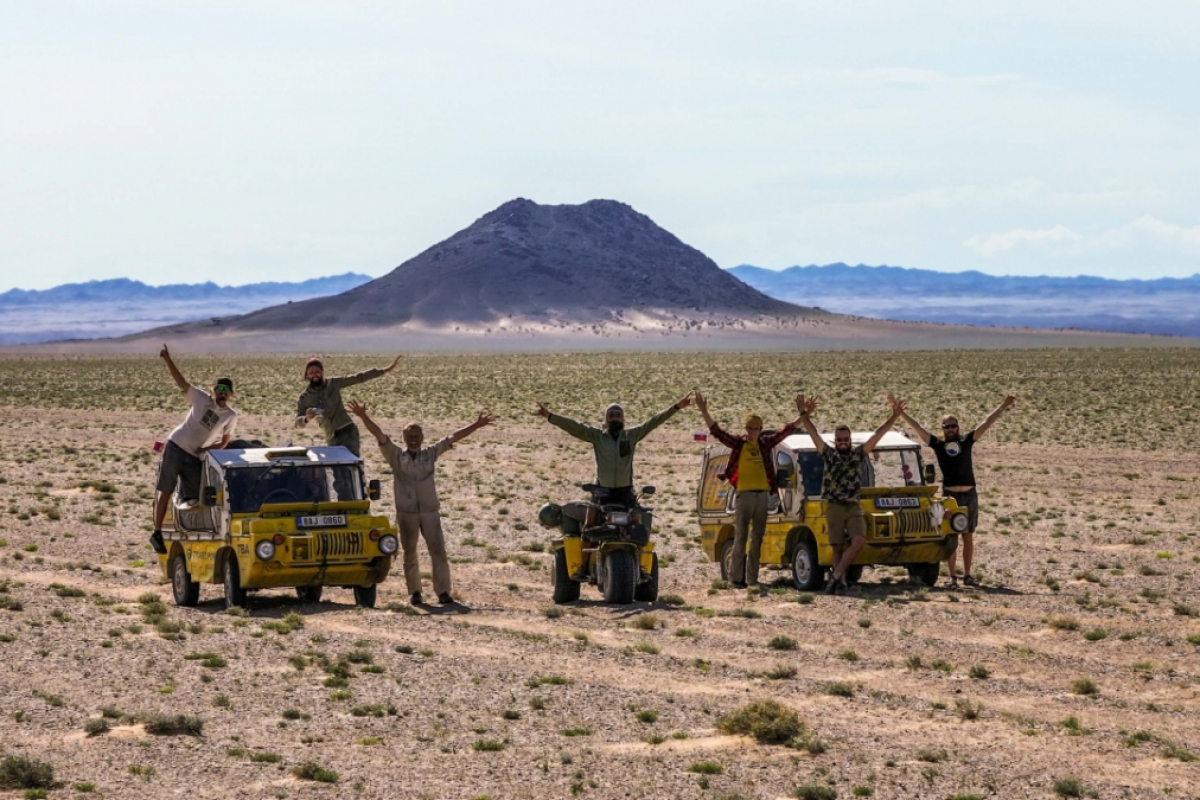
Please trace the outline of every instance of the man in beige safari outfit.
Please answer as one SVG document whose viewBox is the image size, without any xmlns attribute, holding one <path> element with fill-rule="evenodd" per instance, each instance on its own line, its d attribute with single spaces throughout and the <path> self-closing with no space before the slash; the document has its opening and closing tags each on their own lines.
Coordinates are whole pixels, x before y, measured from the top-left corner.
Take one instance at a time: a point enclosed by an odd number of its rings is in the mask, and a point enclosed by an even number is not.
<svg viewBox="0 0 1200 800">
<path fill-rule="evenodd" d="M 407 589 L 413 605 L 422 604 L 420 571 L 417 548 L 419 537 L 424 537 L 432 564 L 433 589 L 442 605 L 452 604 L 450 571 L 440 519 L 440 505 L 434 479 L 436 460 L 456 443 L 480 428 L 493 423 L 496 417 L 482 412 L 475 422 L 439 440 L 432 446 L 423 448 L 424 437 L 421 427 L 415 423 L 404 427 L 403 434 L 405 446 L 402 450 L 378 426 L 369 416 L 365 405 L 352 400 L 346 405 L 375 438 L 383 455 L 393 470 L 396 515 L 403 555 L 403 566 Z"/>
</svg>

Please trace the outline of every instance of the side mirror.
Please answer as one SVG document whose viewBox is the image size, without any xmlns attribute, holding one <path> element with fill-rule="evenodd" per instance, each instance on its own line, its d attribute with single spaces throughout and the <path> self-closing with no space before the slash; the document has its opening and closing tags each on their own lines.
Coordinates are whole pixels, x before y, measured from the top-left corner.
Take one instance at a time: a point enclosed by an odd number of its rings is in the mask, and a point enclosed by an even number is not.
<svg viewBox="0 0 1200 800">
<path fill-rule="evenodd" d="M 368 488 L 368 498 L 371 500 L 379 500 L 381 496 L 381 482 L 377 479 L 373 479 L 369 481 Z"/>
<path fill-rule="evenodd" d="M 657 488 L 653 486 L 644 486 L 641 493 L 645 496 L 649 496 L 655 494 Z"/>
<path fill-rule="evenodd" d="M 793 486 L 795 483 L 796 473 L 793 465 L 790 461 L 785 464 L 779 464 L 777 468 L 776 476 L 778 484 L 782 486 Z"/>
<path fill-rule="evenodd" d="M 934 464 L 925 464 L 923 468 L 923 477 L 925 485 L 932 485 L 935 481 L 936 476 Z"/>
<path fill-rule="evenodd" d="M 214 486 L 208 486 L 203 489 L 202 505 L 211 507 L 217 505 L 217 488 Z"/>
</svg>

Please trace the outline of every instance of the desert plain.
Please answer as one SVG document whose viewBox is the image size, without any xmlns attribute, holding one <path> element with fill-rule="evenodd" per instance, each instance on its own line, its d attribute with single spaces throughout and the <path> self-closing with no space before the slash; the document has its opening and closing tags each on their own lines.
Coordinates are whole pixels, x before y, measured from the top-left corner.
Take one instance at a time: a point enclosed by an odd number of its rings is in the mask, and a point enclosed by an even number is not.
<svg viewBox="0 0 1200 800">
<path fill-rule="evenodd" d="M 176 608 L 147 541 L 156 464 L 152 449 L 187 410 L 160 361 L 152 356 L 0 355 L 0 751 L 0 797 L 141 798 L 763 798 L 1176 798 L 1200 796 L 1200 464 L 1200 379 L 1194 349 L 1156 348 L 761 354 L 413 355 L 389 376 L 350 390 L 390 433 L 418 420 L 431 441 L 464 425 L 486 408 L 500 418 L 443 456 L 437 474 L 458 605 L 412 607 L 397 572 L 382 585 L 376 610 L 355 609 L 349 590 L 328 590 L 322 603 L 302 604 L 287 590 L 259 592 L 241 613 L 226 613 L 218 586 L 205 586 L 199 608 Z M 946 411 L 973 427 L 1010 392 L 1020 399 L 975 451 L 982 506 L 975 570 L 984 587 L 953 591 L 910 584 L 902 568 L 873 569 L 850 597 L 800 593 L 784 571 L 767 571 L 762 593 L 729 589 L 699 548 L 694 499 L 702 449 L 699 414 L 685 409 L 638 448 L 637 483 L 655 485 L 656 539 L 663 563 L 659 603 L 611 608 L 589 587 L 578 604 L 551 604 L 549 538 L 534 517 L 543 501 L 573 499 L 592 474 L 591 449 L 531 414 L 539 400 L 558 412 L 595 423 L 614 399 L 638 422 L 696 388 L 708 394 L 716 417 L 732 427 L 751 410 L 778 424 L 794 415 L 789 398 L 802 391 L 822 398 L 817 424 L 872 428 L 887 415 L 886 394 L 905 396 L 912 414 L 930 426 Z M 175 354 L 184 375 L 202 387 L 227 374 L 235 380 L 240 434 L 270 442 L 318 443 L 314 431 L 291 427 L 304 356 Z M 731 715 L 759 701 L 776 701 L 797 715 L 789 740 L 778 744 L 731 732 Z M 386 364 L 381 355 L 326 355 L 327 375 Z M 384 479 L 382 509 L 391 514 L 390 478 L 376 448 L 364 438 L 369 476 Z"/>
</svg>

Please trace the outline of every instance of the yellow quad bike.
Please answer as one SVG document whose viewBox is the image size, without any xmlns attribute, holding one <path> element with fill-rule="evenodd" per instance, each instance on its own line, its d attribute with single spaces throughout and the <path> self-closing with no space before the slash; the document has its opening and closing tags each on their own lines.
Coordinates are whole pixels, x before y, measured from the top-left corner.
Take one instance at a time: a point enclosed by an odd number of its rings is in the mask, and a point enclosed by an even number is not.
<svg viewBox="0 0 1200 800">
<path fill-rule="evenodd" d="M 370 504 L 379 497 L 379 481 L 364 482 L 363 460 L 344 447 L 285 447 L 211 450 L 204 455 L 199 502 L 182 503 L 175 495 L 162 531 L 168 553 L 158 556 L 164 577 L 170 580 L 176 605 L 193 606 L 199 602 L 201 584 L 222 584 L 226 607 L 245 606 L 247 592 L 267 588 L 293 587 L 303 602 L 318 602 L 325 586 L 352 587 L 356 605 L 371 608 L 376 604 L 377 585 L 387 577 L 398 546 L 397 532 L 386 516 L 371 515 Z"/>
<path fill-rule="evenodd" d="M 933 465 L 922 465 L 918 443 L 895 431 L 887 432 L 863 464 L 861 504 L 866 524 L 866 543 L 847 575 L 848 582 L 857 582 L 868 564 L 905 566 L 911 579 L 932 587 L 938 579 L 940 564 L 957 548 L 958 534 L 966 530 L 969 520 L 953 499 L 941 497 L 933 483 Z M 826 503 L 820 498 L 824 463 L 807 433 L 786 437 L 773 451 L 781 492 L 772 498 L 760 558 L 761 565 L 790 569 L 795 588 L 808 592 L 822 587 L 827 569 L 833 565 L 833 550 L 828 538 Z M 731 451 L 723 446 L 711 446 L 705 451 L 697 502 L 702 548 L 710 561 L 720 561 L 722 578 L 729 580 L 732 568 L 734 529 L 734 491 L 721 477 Z M 870 438 L 874 432 L 854 432 L 851 439 L 856 446 Z M 825 436 L 826 446 L 833 447 L 832 434 Z"/>
<path fill-rule="evenodd" d="M 655 486 L 644 486 L 631 508 L 620 502 L 612 502 L 605 488 L 586 483 L 582 488 L 592 496 L 593 501 L 569 503 L 564 506 L 546 504 L 539 510 L 538 521 L 546 527 L 558 527 L 563 535 L 551 543 L 554 556 L 553 585 L 553 601 L 559 604 L 578 601 L 582 583 L 595 584 L 601 591 L 606 603 L 654 602 L 658 595 L 658 559 L 651 541 L 652 510 L 641 505 L 641 498 L 655 494 Z"/>
</svg>

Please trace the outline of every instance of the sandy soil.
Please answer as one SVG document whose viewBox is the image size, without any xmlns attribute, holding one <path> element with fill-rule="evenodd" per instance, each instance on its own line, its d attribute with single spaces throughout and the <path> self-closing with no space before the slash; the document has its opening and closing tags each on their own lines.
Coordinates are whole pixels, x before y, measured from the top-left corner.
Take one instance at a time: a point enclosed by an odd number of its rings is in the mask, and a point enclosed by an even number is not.
<svg viewBox="0 0 1200 800">
<path fill-rule="evenodd" d="M 986 442 L 977 449 L 983 504 L 977 571 L 986 583 L 980 591 L 920 590 L 893 570 L 869 570 L 855 597 L 801 597 L 783 572 L 765 595 L 711 587 L 718 571 L 700 552 L 692 510 L 699 449 L 676 431 L 659 431 L 640 450 L 640 479 L 656 485 L 664 602 L 620 608 L 603 606 L 593 589 L 561 613 L 551 608 L 546 534 L 533 515 L 546 497 L 570 498 L 569 484 L 589 479 L 590 453 L 555 429 L 527 421 L 485 430 L 447 454 L 439 473 L 458 605 L 411 608 L 396 575 L 381 587 L 379 610 L 354 609 L 349 590 L 330 590 L 321 604 L 302 605 L 285 590 L 252 597 L 248 618 L 224 614 L 218 586 L 206 586 L 198 609 L 175 609 L 146 543 L 153 468 L 147 445 L 179 421 L 177 413 L 55 412 L 9 407 L 0 441 L 0 580 L 3 584 L 0 742 L 5 753 L 48 761 L 61 787 L 50 796 L 84 796 L 70 787 L 86 782 L 107 798 L 224 797 L 611 798 L 784 798 L 806 784 L 832 787 L 841 798 L 1055 797 L 1055 780 L 1078 778 L 1083 793 L 1105 798 L 1176 798 L 1200 795 L 1200 706 L 1198 695 L 1200 625 L 1194 521 L 1200 509 L 1200 469 L 1189 451 L 1161 449 L 1149 453 Z M 826 749 L 816 754 L 719 734 L 717 719 L 753 700 L 778 699 L 800 713 Z M 127 718 L 100 736 L 83 732 L 106 706 L 134 717 L 155 712 L 200 716 L 202 736 L 155 736 Z M 143 621 L 140 600 L 147 592 L 161 597 L 180 630 L 173 641 Z M 353 654 L 348 688 L 328 688 L 319 660 Z M 298 779 L 291 770 L 308 761 L 338 773 L 337 785 Z M 304 624 L 287 632 L 262 628 L 294 611 Z M 796 639 L 796 650 L 772 650 L 767 643 L 781 633 Z M 794 677 L 773 680 L 762 674 L 779 665 L 796 668 Z M 1078 695 L 1071 685 L 1086 677 L 1099 693 Z M 205 667 L 196 654 L 216 654 L 224 667 Z M 370 472 L 383 478 L 381 458 L 371 451 Z M 570 677 L 570 684 L 539 683 L 550 676 Z"/>
</svg>

